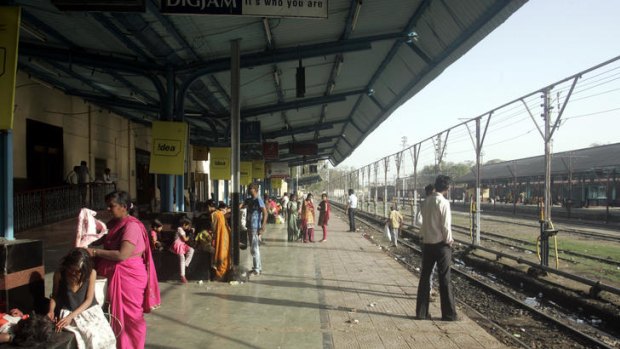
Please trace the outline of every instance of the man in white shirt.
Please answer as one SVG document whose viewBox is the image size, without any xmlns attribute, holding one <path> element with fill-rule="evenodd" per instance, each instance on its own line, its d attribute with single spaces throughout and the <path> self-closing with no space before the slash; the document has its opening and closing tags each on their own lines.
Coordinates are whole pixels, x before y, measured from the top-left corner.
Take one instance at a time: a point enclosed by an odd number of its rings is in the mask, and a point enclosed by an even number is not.
<svg viewBox="0 0 620 349">
<path fill-rule="evenodd" d="M 422 268 L 418 288 L 416 311 L 416 318 L 421 319 L 431 319 L 428 310 L 429 306 L 430 276 L 436 262 L 439 276 L 441 310 L 443 321 L 457 321 L 457 316 L 450 278 L 450 269 L 452 254 L 451 247 L 453 241 L 451 230 L 451 213 L 449 201 L 445 198 L 450 184 L 450 177 L 443 175 L 439 175 L 434 183 L 436 192 L 426 197 L 422 210 L 422 223 L 421 232 L 423 239 L 423 247 Z"/>
<path fill-rule="evenodd" d="M 284 222 L 288 222 L 287 213 L 287 205 L 289 201 L 289 197 L 287 192 L 285 192 L 282 197 L 281 200 L 281 205 L 282 209 L 281 210 L 284 220 Z"/>
<path fill-rule="evenodd" d="M 350 232 L 354 232 L 356 231 L 355 224 L 355 212 L 357 208 L 357 198 L 355 194 L 353 189 L 349 189 L 348 192 L 349 195 L 345 211 L 348 214 L 349 220 L 350 229 L 349 230 Z"/>
</svg>

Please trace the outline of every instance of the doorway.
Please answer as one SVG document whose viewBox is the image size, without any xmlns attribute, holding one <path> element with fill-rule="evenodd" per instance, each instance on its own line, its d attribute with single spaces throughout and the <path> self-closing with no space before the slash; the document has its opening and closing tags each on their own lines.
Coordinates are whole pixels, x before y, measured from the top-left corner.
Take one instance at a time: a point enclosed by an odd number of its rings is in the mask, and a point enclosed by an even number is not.
<svg viewBox="0 0 620 349">
<path fill-rule="evenodd" d="M 34 189 L 47 188 L 55 186 L 63 185 L 64 173 L 63 174 L 64 164 L 63 129 L 59 127 L 33 120 L 27 118 L 26 141 L 27 171 L 28 189 Z"/>
</svg>

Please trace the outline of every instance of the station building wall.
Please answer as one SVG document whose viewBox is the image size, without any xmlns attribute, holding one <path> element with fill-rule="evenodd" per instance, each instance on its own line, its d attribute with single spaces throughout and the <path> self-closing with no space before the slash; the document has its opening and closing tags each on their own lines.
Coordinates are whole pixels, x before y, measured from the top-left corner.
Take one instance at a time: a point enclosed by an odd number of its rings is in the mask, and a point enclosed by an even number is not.
<svg viewBox="0 0 620 349">
<path fill-rule="evenodd" d="M 14 160 L 13 168 L 16 192 L 29 189 L 27 166 L 27 119 L 62 128 L 63 148 L 63 175 L 68 174 L 73 167 L 79 165 L 83 159 L 87 162 L 93 180 L 100 177 L 102 173 L 96 173 L 95 159 L 109 167 L 119 189 L 129 191 L 133 198 L 136 194 L 136 165 L 135 156 L 136 148 L 151 151 L 151 129 L 147 126 L 130 122 L 123 118 L 108 111 L 87 103 L 82 99 L 66 95 L 61 91 L 51 88 L 31 79 L 26 74 L 19 72 L 17 78 L 16 88 L 13 150 Z"/>
</svg>

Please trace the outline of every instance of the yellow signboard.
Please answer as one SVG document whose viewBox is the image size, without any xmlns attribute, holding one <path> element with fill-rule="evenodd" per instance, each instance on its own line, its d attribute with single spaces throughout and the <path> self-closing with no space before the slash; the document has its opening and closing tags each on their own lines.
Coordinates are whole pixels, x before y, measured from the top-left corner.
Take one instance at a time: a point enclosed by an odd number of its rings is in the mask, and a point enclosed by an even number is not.
<svg viewBox="0 0 620 349">
<path fill-rule="evenodd" d="M 240 164 L 240 184 L 243 185 L 248 185 L 252 183 L 253 177 L 252 178 L 253 163 L 250 161 L 241 161 Z"/>
<path fill-rule="evenodd" d="M 13 128 L 13 121 L 16 71 L 17 63 L 20 20 L 20 7 L 6 7 L 2 6 L 0 9 L 0 130 L 8 130 Z"/>
<path fill-rule="evenodd" d="M 210 158 L 210 172 L 212 180 L 231 180 L 231 148 L 227 147 L 228 148 L 210 148 L 211 155 Z"/>
<path fill-rule="evenodd" d="M 254 179 L 262 179 L 266 177 L 264 177 L 265 171 L 265 164 L 264 160 L 254 160 L 252 161 L 253 165 L 252 174 Z"/>
<path fill-rule="evenodd" d="M 283 180 L 279 178 L 272 178 L 271 181 L 271 187 L 274 189 L 280 189 L 282 188 L 282 184 Z"/>
<path fill-rule="evenodd" d="M 184 166 L 186 155 L 188 129 L 188 125 L 182 122 L 154 121 L 152 124 L 152 142 L 153 146 L 151 154 L 149 173 L 177 175 L 183 175 L 185 171 L 185 166 Z"/>
</svg>

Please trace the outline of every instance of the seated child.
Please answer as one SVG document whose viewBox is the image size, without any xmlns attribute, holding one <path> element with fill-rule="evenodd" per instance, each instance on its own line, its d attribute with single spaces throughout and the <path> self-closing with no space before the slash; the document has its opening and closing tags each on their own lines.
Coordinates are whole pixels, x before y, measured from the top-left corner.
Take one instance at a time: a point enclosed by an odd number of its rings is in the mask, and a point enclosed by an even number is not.
<svg viewBox="0 0 620 349">
<path fill-rule="evenodd" d="M 115 336 L 101 308 L 95 298 L 95 285 L 97 274 L 93 266 L 93 262 L 84 248 L 73 248 L 62 260 L 59 270 L 54 273 L 53 282 L 53 292 L 51 296 L 48 314 L 49 319 L 56 323 L 56 332 L 66 329 L 74 333 L 78 342 L 89 348 L 114 348 L 116 344 Z"/>
<path fill-rule="evenodd" d="M 185 271 L 191 262 L 194 253 L 194 249 L 186 243 L 190 240 L 189 239 L 188 235 L 191 234 L 193 235 L 193 231 L 191 227 L 192 222 L 186 217 L 182 217 L 180 220 L 175 239 L 171 247 L 171 251 L 179 256 L 180 274 L 181 275 L 180 280 L 183 283 L 187 283 L 187 280 L 185 276 Z"/>
<path fill-rule="evenodd" d="M 6 343 L 10 342 L 16 346 L 32 348 L 44 348 L 46 343 L 51 339 L 54 331 L 54 326 L 51 320 L 45 316 L 36 314 L 24 316 L 22 312 L 17 309 L 12 309 L 9 315 L 3 314 L 2 319 L 7 322 L 1 326 L 0 335 L 0 343 Z M 19 319 L 15 323 L 14 322 L 15 319 Z"/>
<path fill-rule="evenodd" d="M 150 238 L 151 248 L 153 250 L 158 250 L 162 251 L 163 247 L 161 243 L 158 238 L 158 237 L 161 232 L 163 228 L 163 224 L 158 219 L 154 219 L 151 224 Z"/>
</svg>

